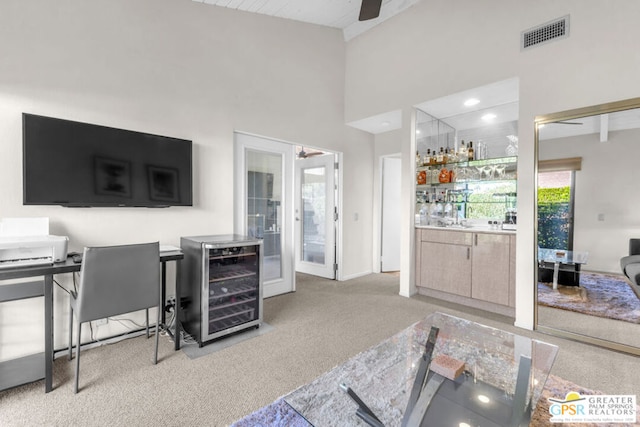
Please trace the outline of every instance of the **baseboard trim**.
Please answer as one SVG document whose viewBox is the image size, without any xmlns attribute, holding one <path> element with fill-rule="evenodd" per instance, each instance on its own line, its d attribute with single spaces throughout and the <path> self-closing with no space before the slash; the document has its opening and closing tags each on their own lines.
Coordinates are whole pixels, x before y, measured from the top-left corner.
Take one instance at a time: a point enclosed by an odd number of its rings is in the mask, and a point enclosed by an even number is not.
<svg viewBox="0 0 640 427">
<path fill-rule="evenodd" d="M 369 270 L 367 271 L 358 273 L 347 275 L 341 277 L 340 281 L 345 281 L 373 274 L 373 271 Z"/>
<path fill-rule="evenodd" d="M 418 287 L 418 294 L 465 306 L 501 315 L 512 318 L 515 318 L 515 308 L 461 296 L 447 293 L 442 291 L 435 290 L 422 287 Z"/>
</svg>

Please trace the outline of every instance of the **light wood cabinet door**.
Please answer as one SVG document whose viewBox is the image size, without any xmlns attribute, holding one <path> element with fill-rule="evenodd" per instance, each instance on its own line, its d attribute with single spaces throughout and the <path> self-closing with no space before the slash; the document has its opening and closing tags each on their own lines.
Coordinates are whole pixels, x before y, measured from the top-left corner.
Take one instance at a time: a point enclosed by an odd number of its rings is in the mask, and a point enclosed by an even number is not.
<svg viewBox="0 0 640 427">
<path fill-rule="evenodd" d="M 420 284 L 424 287 L 467 297 L 471 297 L 471 246 L 422 241 L 420 253 L 421 255 L 420 263 L 421 267 L 420 272 Z"/>
<path fill-rule="evenodd" d="M 509 306 L 515 308 L 516 276 L 516 235 L 510 235 L 510 260 L 509 269 L 510 267 L 509 276 Z"/>
<path fill-rule="evenodd" d="M 507 306 L 510 301 L 510 239 L 508 235 L 495 234 L 475 233 L 474 238 L 472 265 L 472 288 L 471 297 L 477 299 Z"/>
</svg>

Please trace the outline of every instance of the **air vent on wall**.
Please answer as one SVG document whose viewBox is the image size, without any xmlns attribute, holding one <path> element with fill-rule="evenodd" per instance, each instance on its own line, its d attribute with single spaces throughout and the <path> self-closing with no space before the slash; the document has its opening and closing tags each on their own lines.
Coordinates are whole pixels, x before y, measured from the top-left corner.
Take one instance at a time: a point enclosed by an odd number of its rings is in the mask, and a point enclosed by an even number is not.
<svg viewBox="0 0 640 427">
<path fill-rule="evenodd" d="M 522 50 L 538 46 L 544 43 L 568 37 L 569 33 L 569 15 L 565 16 L 524 31 L 521 34 L 521 48 Z"/>
</svg>

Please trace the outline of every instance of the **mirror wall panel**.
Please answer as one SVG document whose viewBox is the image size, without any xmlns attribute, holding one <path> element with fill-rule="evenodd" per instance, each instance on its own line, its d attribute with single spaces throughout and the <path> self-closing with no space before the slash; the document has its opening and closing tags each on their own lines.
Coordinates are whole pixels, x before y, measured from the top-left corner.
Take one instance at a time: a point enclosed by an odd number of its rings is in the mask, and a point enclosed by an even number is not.
<svg viewBox="0 0 640 427">
<path fill-rule="evenodd" d="M 536 117 L 537 179 L 537 237 L 536 318 L 537 329 L 547 332 L 634 354 L 640 354 L 640 286 L 624 274 L 620 261 L 630 254 L 630 239 L 640 239 L 640 98 Z M 640 253 L 637 260 L 640 273 Z"/>
</svg>

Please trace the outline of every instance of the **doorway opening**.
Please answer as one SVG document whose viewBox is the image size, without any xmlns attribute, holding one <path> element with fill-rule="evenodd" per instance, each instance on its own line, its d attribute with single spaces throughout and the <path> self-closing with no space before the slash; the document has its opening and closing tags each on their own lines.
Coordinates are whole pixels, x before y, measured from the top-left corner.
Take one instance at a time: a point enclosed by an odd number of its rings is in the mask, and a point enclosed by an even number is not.
<svg viewBox="0 0 640 427">
<path fill-rule="evenodd" d="M 294 232 L 296 244 L 295 257 L 295 268 L 297 272 L 304 273 L 335 280 L 338 268 L 337 258 L 338 204 L 338 158 L 336 154 L 315 149 L 311 150 L 301 146 L 296 148 L 295 173 L 295 227 Z"/>
<path fill-rule="evenodd" d="M 381 177 L 380 194 L 381 205 L 380 226 L 380 257 L 379 262 L 380 268 L 380 272 L 386 273 L 399 274 L 401 262 L 400 260 L 401 246 L 402 203 L 401 198 L 401 181 L 402 165 L 400 153 L 392 155 L 380 157 L 380 173 Z"/>
</svg>

